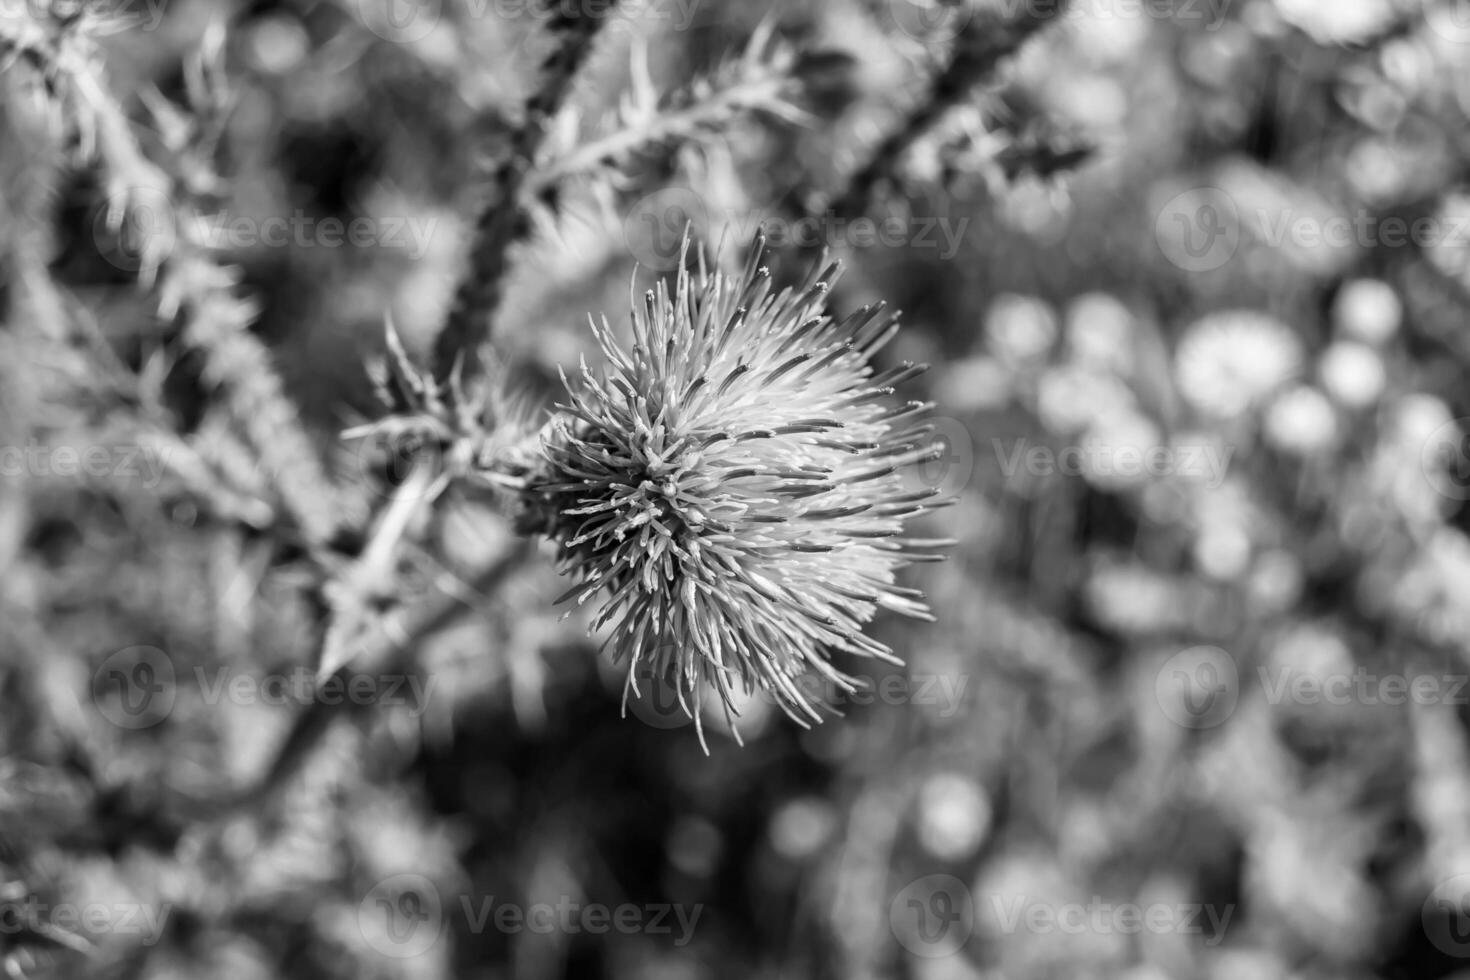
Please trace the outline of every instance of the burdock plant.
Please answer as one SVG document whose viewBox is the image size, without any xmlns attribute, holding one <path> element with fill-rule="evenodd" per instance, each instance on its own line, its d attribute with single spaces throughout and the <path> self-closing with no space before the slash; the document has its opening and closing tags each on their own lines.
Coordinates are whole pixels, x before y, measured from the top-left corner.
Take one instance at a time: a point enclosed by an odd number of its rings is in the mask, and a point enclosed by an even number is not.
<svg viewBox="0 0 1470 980">
<path fill-rule="evenodd" d="M 929 619 L 920 592 L 896 584 L 897 570 L 948 542 L 905 537 L 905 523 L 940 504 L 936 489 L 905 478 L 905 470 L 936 455 L 923 420 L 932 404 L 895 399 L 895 387 L 925 369 L 907 362 L 878 374 L 871 358 L 898 331 L 897 315 L 876 304 L 837 319 L 825 307 L 840 265 L 822 260 L 799 286 L 774 291 L 764 240 L 757 240 L 743 274 L 735 278 L 709 269 L 702 251 L 681 265 L 674 282 L 633 297 L 631 349 L 620 344 L 606 320 L 591 322 L 607 364 L 598 372 L 582 364 L 580 385 L 565 379 L 570 398 L 542 432 L 541 461 L 524 485 L 534 523 L 559 543 L 563 570 L 579 581 L 563 598 L 581 604 L 603 596 L 593 627 L 606 627 L 614 658 L 629 665 L 623 700 L 639 695 L 638 674 L 667 679 L 696 723 L 705 693 L 717 690 L 728 719 L 738 705 L 737 692 L 769 691 L 788 715 L 802 724 L 821 720 L 820 703 L 798 683 L 811 670 L 849 691 L 858 683 L 829 662 L 833 650 L 898 663 L 890 648 L 862 631 L 880 608 Z"/>
</svg>

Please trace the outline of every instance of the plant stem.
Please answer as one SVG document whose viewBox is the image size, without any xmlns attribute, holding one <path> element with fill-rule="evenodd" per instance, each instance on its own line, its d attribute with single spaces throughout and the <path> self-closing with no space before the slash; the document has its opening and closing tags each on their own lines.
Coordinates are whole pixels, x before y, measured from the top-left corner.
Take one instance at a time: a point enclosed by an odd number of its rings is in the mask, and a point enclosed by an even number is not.
<svg viewBox="0 0 1470 980">
<path fill-rule="evenodd" d="M 895 175 L 901 158 L 929 132 L 949 111 L 959 105 L 981 82 L 992 76 L 1005 58 L 1015 53 L 1025 42 L 1060 13 L 1064 5 L 1055 3 L 1048 8 L 1015 16 L 1001 10 L 974 11 L 955 42 L 948 63 L 933 79 L 926 94 L 916 105 L 901 125 L 877 146 L 865 164 L 857 169 L 824 209 L 849 219 L 866 214 L 875 188 Z"/>
<path fill-rule="evenodd" d="M 478 218 L 467 271 L 460 283 L 447 318 L 434 344 L 433 375 L 440 380 L 448 379 L 458 362 L 469 376 L 478 371 L 477 349 L 489 339 L 492 317 L 503 296 L 511 248 L 526 238 L 531 228 L 530 214 L 521 202 L 521 194 L 550 123 L 570 93 L 573 81 L 591 52 L 599 28 L 606 19 L 563 8 L 551 17 L 547 27 L 557 42 L 542 67 L 541 86 L 527 103 L 525 119 L 512 135 L 507 156 L 495 171 L 493 195 Z"/>
</svg>

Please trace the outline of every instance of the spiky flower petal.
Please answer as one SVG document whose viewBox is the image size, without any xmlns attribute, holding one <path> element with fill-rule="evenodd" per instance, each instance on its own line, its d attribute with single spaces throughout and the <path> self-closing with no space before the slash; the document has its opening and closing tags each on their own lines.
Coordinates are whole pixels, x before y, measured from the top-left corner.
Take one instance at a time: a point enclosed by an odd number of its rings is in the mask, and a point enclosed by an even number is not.
<svg viewBox="0 0 1470 980">
<path fill-rule="evenodd" d="M 641 664 L 672 680 L 693 715 L 709 687 L 719 692 L 728 714 L 735 692 L 765 688 L 794 719 L 820 721 L 816 700 L 797 683 L 810 669 L 849 691 L 856 683 L 828 663 L 829 650 L 899 662 L 887 647 L 862 632 L 879 608 L 928 619 L 919 593 L 896 585 L 894 573 L 934 543 L 903 537 L 903 522 L 935 506 L 935 490 L 905 479 L 903 469 L 935 455 L 920 421 L 931 405 L 893 400 L 894 386 L 924 370 L 909 363 L 876 375 L 869 359 L 897 332 L 896 317 L 879 305 L 836 321 L 824 309 L 838 266 L 832 263 L 798 287 L 775 292 L 760 240 L 742 277 L 708 271 L 702 253 L 693 272 L 683 263 L 671 293 L 663 282 L 632 305 L 633 349 L 621 347 L 605 320 L 592 325 L 608 364 L 597 374 L 582 365 L 582 380 L 544 438 L 547 472 L 533 489 L 546 504 L 548 528 L 562 546 L 563 568 L 581 580 L 565 597 L 584 603 L 600 592 L 607 597 L 594 625 L 611 627 L 613 653 L 631 664 L 624 702 Z"/>
</svg>

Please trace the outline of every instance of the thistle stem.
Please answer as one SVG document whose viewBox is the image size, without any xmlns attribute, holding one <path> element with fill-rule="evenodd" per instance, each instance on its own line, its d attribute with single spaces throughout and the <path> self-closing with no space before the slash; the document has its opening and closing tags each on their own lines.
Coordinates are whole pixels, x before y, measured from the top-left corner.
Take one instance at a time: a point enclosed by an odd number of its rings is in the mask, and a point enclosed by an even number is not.
<svg viewBox="0 0 1470 980">
<path fill-rule="evenodd" d="M 490 336 L 492 318 L 503 297 L 511 249 L 528 236 L 531 228 L 531 215 L 522 202 L 522 193 L 551 122 L 567 98 L 578 73 L 592 51 L 599 27 L 608 18 L 561 8 L 546 25 L 557 43 L 543 64 L 541 86 L 527 103 L 524 121 L 511 136 L 509 151 L 494 175 L 495 191 L 477 220 L 467 271 L 460 283 L 444 326 L 435 341 L 433 356 L 434 377 L 447 380 L 460 359 L 467 371 L 477 371 L 478 357 L 472 356 Z"/>
</svg>

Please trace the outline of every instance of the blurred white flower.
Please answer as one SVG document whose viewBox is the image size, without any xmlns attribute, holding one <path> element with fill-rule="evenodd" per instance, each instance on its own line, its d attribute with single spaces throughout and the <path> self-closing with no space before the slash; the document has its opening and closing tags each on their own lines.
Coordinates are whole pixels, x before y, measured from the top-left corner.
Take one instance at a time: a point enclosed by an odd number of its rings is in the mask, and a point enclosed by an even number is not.
<svg viewBox="0 0 1470 980">
<path fill-rule="evenodd" d="M 1342 0 L 1329 4 L 1316 0 L 1276 0 L 1276 5 L 1283 18 L 1322 43 L 1352 43 L 1369 38 L 1387 29 L 1398 15 L 1394 5 L 1386 0 Z"/>
<path fill-rule="evenodd" d="M 1298 338 L 1283 322 L 1267 314 L 1244 309 L 1209 314 L 1192 325 L 1176 351 L 1176 376 L 1182 395 L 1201 412 L 1223 418 L 1239 415 L 1299 373 L 1304 355 Z"/>
<path fill-rule="evenodd" d="M 1317 389 L 1307 386 L 1299 386 L 1278 398 L 1268 410 L 1265 421 L 1266 439 L 1279 450 L 1305 456 L 1324 451 L 1332 445 L 1337 435 L 1337 417 L 1328 399 Z"/>
<path fill-rule="evenodd" d="M 997 408 L 1005 404 L 1011 394 L 1012 373 L 995 358 L 979 354 L 945 366 L 934 384 L 935 399 L 948 410 L 961 411 L 975 411 Z"/>
<path fill-rule="evenodd" d="M 1337 631 L 1319 624 L 1303 623 L 1290 628 L 1269 647 L 1267 655 L 1269 668 L 1286 676 L 1297 675 L 1310 678 L 1319 685 L 1324 684 L 1332 678 L 1350 675 L 1354 668 L 1354 659 L 1351 651 Z"/>
<path fill-rule="evenodd" d="M 1081 453 L 1086 480 L 1104 489 L 1118 489 L 1148 483 L 1154 474 L 1162 475 L 1169 470 L 1168 456 L 1164 454 L 1163 436 L 1156 423 L 1134 411 L 1120 411 L 1102 415 L 1095 419 L 1084 440 L 1085 450 Z"/>
<path fill-rule="evenodd" d="M 1290 607 L 1299 599 L 1304 579 L 1301 563 L 1291 553 L 1281 549 L 1275 549 L 1259 555 L 1251 571 L 1247 586 L 1248 594 L 1256 607 L 1266 612 L 1276 612 Z"/>
<path fill-rule="evenodd" d="M 1079 365 L 1065 364 L 1047 370 L 1039 380 L 1037 395 L 1039 417 L 1048 430 L 1059 434 L 1068 435 L 1082 431 L 1098 419 L 1133 412 L 1134 398 L 1131 390 L 1115 375 Z"/>
<path fill-rule="evenodd" d="M 1371 344 L 1381 344 L 1392 338 L 1399 328 L 1403 314 L 1403 305 L 1398 296 L 1388 284 L 1376 279 L 1356 279 L 1345 284 L 1337 294 L 1333 305 L 1332 318 L 1337 330 L 1345 336 Z"/>
<path fill-rule="evenodd" d="M 1058 335 L 1057 317 L 1050 305 L 1038 298 L 1007 293 L 999 296 L 991 303 L 985 319 L 985 333 L 988 344 L 998 357 L 1012 364 L 1020 364 L 1037 359 L 1050 349 Z"/>
<path fill-rule="evenodd" d="M 1206 527 L 1194 543 L 1194 557 L 1197 565 L 1205 575 L 1224 582 L 1237 578 L 1247 570 L 1251 555 L 1251 543 L 1249 537 L 1240 527 L 1228 526 Z"/>
<path fill-rule="evenodd" d="M 1211 492 L 1199 495 L 1196 505 L 1196 517 L 1199 523 L 1199 532 L 1194 543 L 1193 553 L 1196 564 L 1205 574 L 1218 580 L 1231 580 L 1242 576 L 1249 568 L 1253 547 L 1250 531 L 1263 523 L 1264 517 L 1248 498 L 1243 486 L 1239 484 L 1227 484 Z"/>
<path fill-rule="evenodd" d="M 1189 612 L 1184 606 L 1185 594 L 1177 582 L 1142 566 L 1109 562 L 1099 565 L 1086 581 L 1085 592 L 1088 608 L 1100 621 L 1123 632 L 1145 633 L 1179 625 L 1187 619 Z"/>
<path fill-rule="evenodd" d="M 1066 316 L 1066 337 L 1069 354 L 1079 362 L 1126 374 L 1132 365 L 1134 320 L 1132 312 L 1114 296 L 1103 292 L 1091 292 L 1078 297 L 1069 305 Z"/>
<path fill-rule="evenodd" d="M 1383 393 L 1386 383 L 1386 371 L 1381 358 L 1373 349 L 1364 344 L 1353 342 L 1339 342 L 1331 344 L 1323 354 L 1320 369 L 1323 385 L 1332 396 L 1343 404 L 1353 408 L 1365 408 L 1375 403 Z"/>
<path fill-rule="evenodd" d="M 1463 456 L 1460 450 L 1463 434 L 1447 405 L 1440 398 L 1415 392 L 1402 397 L 1385 412 L 1383 435 L 1374 454 L 1372 484 L 1376 491 L 1392 501 L 1395 509 L 1416 525 L 1431 526 L 1439 522 L 1443 507 L 1458 495 L 1460 483 L 1450 480 L 1451 470 Z"/>
<path fill-rule="evenodd" d="M 1070 43 L 1092 62 L 1099 64 L 1116 64 L 1136 56 L 1140 47 L 1146 44 L 1149 36 L 1149 27 L 1146 18 L 1119 16 L 1119 9 L 1107 0 L 1076 0 L 1071 5 L 1065 23 Z"/>
<path fill-rule="evenodd" d="M 921 844 L 929 853 L 942 860 L 957 861 L 971 856 L 980 846 L 989 831 L 992 814 L 991 804 L 984 790 L 971 778 L 953 773 L 942 773 L 927 779 L 920 792 L 918 803 L 918 836 Z"/>
<path fill-rule="evenodd" d="M 1386 139 L 1374 137 L 1359 140 L 1347 155 L 1343 165 L 1345 175 L 1358 196 L 1376 206 L 1386 206 L 1405 191 L 1419 167 L 1428 165 L 1421 155 L 1410 158 L 1405 149 Z"/>
<path fill-rule="evenodd" d="M 792 859 L 806 858 L 818 851 L 831 837 L 838 820 L 831 803 L 817 797 L 807 797 L 786 803 L 773 816 L 768 830 L 772 847 L 784 857 Z"/>
<path fill-rule="evenodd" d="M 1434 396 L 1420 393 L 1412 393 L 1403 397 L 1394 405 L 1391 428 L 1395 441 L 1411 455 L 1417 456 L 1425 442 L 1454 418 L 1447 405 L 1440 399 Z"/>
<path fill-rule="evenodd" d="M 1125 122 L 1131 103 L 1128 95 L 1114 79 L 1102 74 L 1080 74 L 1064 81 L 1059 79 L 1049 97 L 1049 107 L 1057 116 L 1086 131 L 1101 135 L 1119 129 Z"/>
<path fill-rule="evenodd" d="M 1424 255 L 1440 273 L 1460 283 L 1462 287 L 1470 284 L 1470 250 L 1465 249 L 1461 234 L 1457 232 L 1436 235 L 1424 249 Z M 1460 192 L 1443 195 L 1433 216 L 1437 229 L 1463 229 L 1470 220 L 1470 194 Z"/>
<path fill-rule="evenodd" d="M 298 20 L 279 15 L 269 15 L 255 20 L 247 32 L 247 55 L 256 69 L 268 75 L 283 75 L 293 70 L 307 54 L 310 43 L 305 30 Z"/>
</svg>

